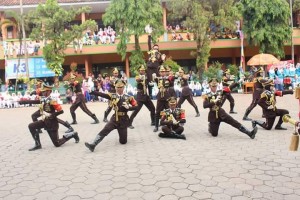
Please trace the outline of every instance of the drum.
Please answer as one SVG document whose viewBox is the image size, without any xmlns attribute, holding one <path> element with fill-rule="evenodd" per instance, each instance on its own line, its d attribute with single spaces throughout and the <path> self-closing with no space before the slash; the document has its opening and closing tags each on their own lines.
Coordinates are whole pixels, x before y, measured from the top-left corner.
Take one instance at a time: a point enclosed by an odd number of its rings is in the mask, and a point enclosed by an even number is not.
<svg viewBox="0 0 300 200">
<path fill-rule="evenodd" d="M 291 84 L 292 83 L 292 79 L 289 77 L 287 77 L 283 79 L 283 83 L 287 85 Z"/>
</svg>

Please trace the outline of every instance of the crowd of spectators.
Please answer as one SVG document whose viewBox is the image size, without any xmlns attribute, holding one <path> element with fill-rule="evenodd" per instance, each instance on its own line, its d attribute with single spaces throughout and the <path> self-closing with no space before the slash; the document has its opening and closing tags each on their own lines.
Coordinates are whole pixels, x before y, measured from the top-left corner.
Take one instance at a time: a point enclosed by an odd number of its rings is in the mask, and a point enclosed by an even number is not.
<svg viewBox="0 0 300 200">
<path fill-rule="evenodd" d="M 25 55 L 25 43 L 21 43 L 23 44 L 21 46 L 19 42 L 15 43 L 14 41 L 9 42 L 5 41 L 3 42 L 4 52 L 4 56 L 7 58 L 17 56 L 21 56 Z M 40 42 L 38 41 L 26 41 L 27 54 L 31 56 L 38 55 L 38 52 L 41 46 Z"/>
</svg>

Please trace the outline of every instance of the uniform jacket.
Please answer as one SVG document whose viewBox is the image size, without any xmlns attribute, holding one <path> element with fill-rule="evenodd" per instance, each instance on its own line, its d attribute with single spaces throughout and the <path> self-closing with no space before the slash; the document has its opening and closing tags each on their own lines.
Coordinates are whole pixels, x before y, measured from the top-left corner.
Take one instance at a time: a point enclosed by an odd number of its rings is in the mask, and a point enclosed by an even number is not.
<svg viewBox="0 0 300 200">
<path fill-rule="evenodd" d="M 175 129 L 182 124 L 186 122 L 185 115 L 185 110 L 180 108 L 176 108 L 172 111 L 169 107 L 169 109 L 164 109 L 166 110 L 161 111 L 161 125 L 165 125 L 169 127 L 170 128 Z M 179 123 L 174 123 L 175 121 Z"/>
<path fill-rule="evenodd" d="M 209 108 L 210 110 L 208 116 L 208 121 L 211 122 L 218 122 L 223 121 L 221 120 L 227 116 L 227 115 L 225 111 L 222 107 L 223 104 L 222 104 L 224 96 L 223 90 L 217 90 L 215 93 L 211 92 L 207 93 L 203 98 L 204 98 L 203 105 L 204 109 Z"/>
<path fill-rule="evenodd" d="M 179 77 L 178 79 L 182 89 L 181 95 L 184 96 L 188 96 L 193 95 L 193 93 L 191 89 L 189 88 L 188 79 L 189 78 L 184 77 Z"/>
<path fill-rule="evenodd" d="M 142 101 L 144 102 L 150 99 L 149 95 L 147 93 L 148 84 L 147 83 L 147 76 L 145 75 L 139 75 L 135 77 L 135 79 L 137 83 L 137 95 L 136 100 L 138 101 Z"/>
<path fill-rule="evenodd" d="M 159 90 L 157 96 L 157 100 L 166 100 L 170 98 L 172 95 L 173 97 L 172 91 L 170 89 L 171 82 L 169 78 L 169 76 L 165 76 L 167 77 L 157 77 L 155 80 L 157 84 L 158 90 Z"/>
</svg>

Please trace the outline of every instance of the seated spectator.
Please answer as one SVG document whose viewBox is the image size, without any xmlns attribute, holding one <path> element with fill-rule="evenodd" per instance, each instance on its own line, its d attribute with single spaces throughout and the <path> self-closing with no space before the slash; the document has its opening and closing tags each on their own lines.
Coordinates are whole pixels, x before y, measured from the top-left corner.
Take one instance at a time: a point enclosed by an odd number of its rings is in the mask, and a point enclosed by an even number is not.
<svg viewBox="0 0 300 200">
<path fill-rule="evenodd" d="M 182 41 L 183 39 L 182 35 L 179 33 L 177 37 L 177 40 Z"/>
<path fill-rule="evenodd" d="M 172 39 L 172 41 L 176 41 L 177 40 L 177 36 L 175 32 L 176 31 L 172 31 L 171 41 Z"/>
<path fill-rule="evenodd" d="M 67 89 L 66 94 L 66 100 L 68 104 L 71 104 L 72 103 L 72 99 L 73 93 L 70 89 Z"/>
<path fill-rule="evenodd" d="M 116 33 L 112 28 L 111 30 L 111 39 L 110 40 L 113 45 L 115 43 Z"/>
<path fill-rule="evenodd" d="M 186 38 L 187 40 L 191 40 L 191 36 L 189 32 L 186 33 Z"/>
<path fill-rule="evenodd" d="M 13 92 L 11 97 L 12 99 L 12 104 L 14 108 L 20 107 L 19 106 L 19 102 L 20 98 L 19 100 L 18 96 L 14 93 Z"/>
<path fill-rule="evenodd" d="M 179 25 L 177 24 L 175 28 L 175 30 L 176 32 L 180 32 L 181 29 Z"/>
<path fill-rule="evenodd" d="M 30 56 L 33 56 L 34 54 L 34 45 L 31 40 L 27 45 L 27 51 Z"/>
</svg>

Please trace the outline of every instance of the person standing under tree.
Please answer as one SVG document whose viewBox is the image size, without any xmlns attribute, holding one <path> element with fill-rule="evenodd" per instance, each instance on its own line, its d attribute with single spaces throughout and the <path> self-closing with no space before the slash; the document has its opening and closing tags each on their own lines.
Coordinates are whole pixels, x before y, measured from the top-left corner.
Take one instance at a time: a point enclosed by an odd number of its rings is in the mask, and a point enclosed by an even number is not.
<svg viewBox="0 0 300 200">
<path fill-rule="evenodd" d="M 148 88 L 147 82 L 147 78 L 145 72 L 145 68 L 142 64 L 139 68 L 139 75 L 135 77 L 137 84 L 137 98 L 136 96 L 137 103 L 138 105 L 136 110 L 134 110 L 130 117 L 129 124 L 129 128 L 132 129 L 135 127 L 131 125 L 134 119 L 141 109 L 144 104 L 150 112 L 151 121 L 151 125 L 154 126 L 155 124 L 155 107 L 150 97 L 147 93 L 147 86 Z"/>
<path fill-rule="evenodd" d="M 117 129 L 119 134 L 119 141 L 122 145 L 127 143 L 127 130 L 129 123 L 129 118 L 127 114 L 127 112 L 133 110 L 137 108 L 137 103 L 133 96 L 131 96 L 124 94 L 124 89 L 126 84 L 125 82 L 121 80 L 117 80 L 115 83 L 116 93 L 110 93 L 106 94 L 101 92 L 93 91 L 91 93 L 97 96 L 101 96 L 103 98 L 109 99 L 111 102 L 112 108 L 113 108 L 115 112 L 108 123 L 105 126 L 97 135 L 93 142 L 91 143 L 87 143 L 86 141 L 85 146 L 92 152 L 93 152 L 95 148 L 112 130 Z"/>
</svg>

